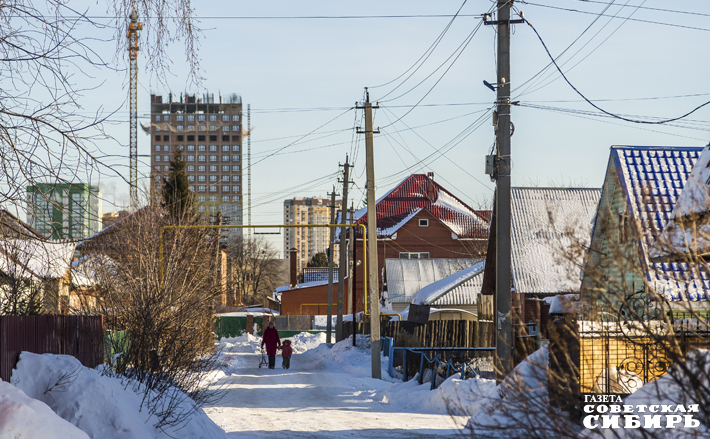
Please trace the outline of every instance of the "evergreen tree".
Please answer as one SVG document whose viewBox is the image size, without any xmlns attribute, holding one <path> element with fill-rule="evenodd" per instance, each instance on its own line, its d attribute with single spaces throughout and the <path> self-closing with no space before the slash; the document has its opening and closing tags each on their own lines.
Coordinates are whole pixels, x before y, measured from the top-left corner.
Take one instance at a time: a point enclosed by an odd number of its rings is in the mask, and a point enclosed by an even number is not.
<svg viewBox="0 0 710 439">
<path fill-rule="evenodd" d="M 326 252 L 319 252 L 314 254 L 308 262 L 307 267 L 329 267 L 329 260 Z"/>
<path fill-rule="evenodd" d="M 185 171 L 185 163 L 182 156 L 182 152 L 180 148 L 176 148 L 176 151 L 170 163 L 170 170 L 168 175 L 164 180 L 161 205 L 167 209 L 175 219 L 181 219 L 191 217 L 193 213 L 194 201 L 194 194 L 190 193 L 188 178 Z"/>
</svg>

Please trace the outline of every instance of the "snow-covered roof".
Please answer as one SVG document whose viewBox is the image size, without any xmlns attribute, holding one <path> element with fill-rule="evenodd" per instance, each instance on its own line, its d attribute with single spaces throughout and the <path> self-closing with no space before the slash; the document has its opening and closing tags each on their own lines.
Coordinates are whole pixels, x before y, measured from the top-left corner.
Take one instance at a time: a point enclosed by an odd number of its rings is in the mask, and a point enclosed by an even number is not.
<svg viewBox="0 0 710 439">
<path fill-rule="evenodd" d="M 488 212 L 474 210 L 439 184 L 433 178 L 423 174 L 413 174 L 389 191 L 376 202 L 378 236 L 389 237 L 413 217 L 418 209 L 425 209 L 446 225 L 461 239 L 488 239 L 489 217 Z M 367 224 L 367 208 L 357 210 L 354 216 L 357 223 Z"/>
<path fill-rule="evenodd" d="M 2 240 L 0 245 L 3 255 L 1 259 L 12 260 L 15 262 L 6 264 L 3 269 L 9 269 L 11 265 L 16 269 L 24 267 L 40 278 L 62 278 L 67 275 L 73 257 L 76 244 L 71 242 L 28 240 Z"/>
<path fill-rule="evenodd" d="M 278 287 L 275 290 L 276 293 L 303 288 L 307 288 L 312 287 L 326 285 L 328 284 L 328 280 L 318 280 L 320 281 L 315 281 L 300 283 L 293 288 L 289 285 Z M 334 280 L 334 283 L 337 283 L 337 280 Z"/>
<path fill-rule="evenodd" d="M 428 285 L 419 290 L 412 296 L 411 303 L 417 304 L 458 305 L 471 305 L 476 303 L 476 296 L 480 292 L 482 284 L 482 275 L 484 267 L 484 262 L 479 262 Z"/>
<path fill-rule="evenodd" d="M 385 266 L 387 281 L 388 300 L 393 303 L 398 302 L 411 303 L 413 295 L 426 286 L 445 278 L 474 264 L 479 261 L 473 259 L 385 259 Z"/>
<path fill-rule="evenodd" d="M 98 276 L 97 271 L 103 269 L 111 269 L 115 268 L 116 264 L 114 260 L 103 254 L 99 253 L 84 256 L 72 262 L 71 266 L 70 279 L 73 285 L 79 287 L 92 287 L 98 284 Z"/>
<path fill-rule="evenodd" d="M 525 294 L 543 294 L 578 291 L 581 284 L 584 249 L 588 248 L 591 238 L 592 222 L 596 213 L 601 193 L 601 189 L 581 188 L 511 188 L 511 195 L 511 257 L 513 281 L 517 292 Z"/>
<path fill-rule="evenodd" d="M 649 248 L 649 254 L 652 260 L 657 261 L 685 259 L 688 251 L 698 255 L 707 255 L 710 251 L 710 201 L 710 147 L 706 147 L 695 162 L 682 190 L 678 197 L 666 226 L 653 245 Z"/>
<path fill-rule="evenodd" d="M 657 293 L 662 294 L 670 301 L 707 301 L 705 291 L 710 290 L 710 279 L 705 270 L 695 270 L 684 262 L 653 262 L 650 250 L 654 245 L 657 237 L 662 235 L 695 164 L 699 160 L 703 147 L 643 147 L 613 146 L 611 154 L 630 215 L 635 221 L 641 233 L 639 245 L 644 262 L 648 268 L 647 279 Z M 700 271 L 700 279 L 696 279 L 696 271 Z"/>
</svg>

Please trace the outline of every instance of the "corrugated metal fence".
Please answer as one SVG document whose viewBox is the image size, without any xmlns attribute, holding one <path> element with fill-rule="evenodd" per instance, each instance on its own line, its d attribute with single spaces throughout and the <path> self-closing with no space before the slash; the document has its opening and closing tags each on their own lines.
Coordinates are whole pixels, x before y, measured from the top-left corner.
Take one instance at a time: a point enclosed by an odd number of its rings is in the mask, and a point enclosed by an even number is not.
<svg viewBox="0 0 710 439">
<path fill-rule="evenodd" d="M 103 325 L 101 316 L 36 315 L 38 316 L 0 316 L 0 380 L 9 381 L 14 367 L 19 360 L 19 356 L 22 351 L 26 351 L 40 354 L 47 353 L 69 355 L 76 357 L 83 365 L 92 368 L 103 363 Z"/>
</svg>

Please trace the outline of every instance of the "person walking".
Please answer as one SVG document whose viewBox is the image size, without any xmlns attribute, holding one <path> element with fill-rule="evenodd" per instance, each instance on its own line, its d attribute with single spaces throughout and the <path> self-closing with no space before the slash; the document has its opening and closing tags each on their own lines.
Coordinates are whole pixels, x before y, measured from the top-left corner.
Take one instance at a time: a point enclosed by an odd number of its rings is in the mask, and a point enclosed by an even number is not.
<svg viewBox="0 0 710 439">
<path fill-rule="evenodd" d="M 291 340 L 284 340 L 282 344 L 282 355 L 283 361 L 282 366 L 285 370 L 290 368 L 290 361 L 292 354 Z"/>
<path fill-rule="evenodd" d="M 277 349 L 280 349 L 281 345 L 279 335 L 272 320 L 268 325 L 267 329 L 264 330 L 263 336 L 261 344 L 262 348 L 265 344 L 268 358 L 268 365 L 269 369 L 275 369 L 275 358 Z"/>
</svg>

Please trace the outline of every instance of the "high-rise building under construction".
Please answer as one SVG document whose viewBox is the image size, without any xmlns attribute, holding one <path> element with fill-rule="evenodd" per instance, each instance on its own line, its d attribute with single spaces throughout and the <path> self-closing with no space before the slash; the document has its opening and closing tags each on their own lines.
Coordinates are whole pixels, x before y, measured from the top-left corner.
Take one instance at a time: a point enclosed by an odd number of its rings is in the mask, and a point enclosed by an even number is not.
<svg viewBox="0 0 710 439">
<path fill-rule="evenodd" d="M 198 211 L 213 221 L 221 211 L 223 224 L 242 224 L 242 104 L 240 95 L 232 94 L 223 101 L 221 95 L 216 103 L 213 95 L 204 95 L 200 98 L 186 94 L 175 100 L 172 94 L 164 101 L 162 96 L 151 94 L 151 189 L 153 193 L 160 193 L 164 177 L 169 173 L 169 163 L 178 147 L 182 152 L 191 191 L 195 193 Z"/>
</svg>

